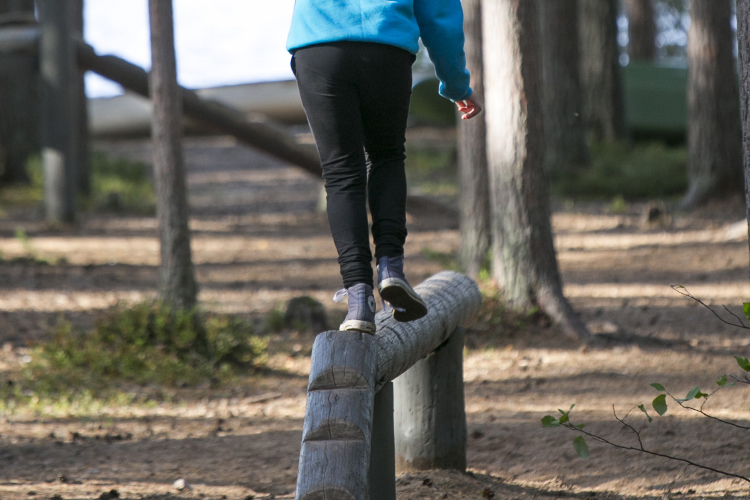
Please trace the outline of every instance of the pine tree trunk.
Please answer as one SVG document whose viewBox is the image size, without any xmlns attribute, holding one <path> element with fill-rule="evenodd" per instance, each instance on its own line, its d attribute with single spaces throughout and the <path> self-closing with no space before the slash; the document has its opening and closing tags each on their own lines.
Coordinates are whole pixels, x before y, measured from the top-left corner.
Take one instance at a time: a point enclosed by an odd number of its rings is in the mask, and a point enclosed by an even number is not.
<svg viewBox="0 0 750 500">
<path fill-rule="evenodd" d="M 583 92 L 583 115 L 586 126 L 592 132 L 595 139 L 610 142 L 627 139 L 622 82 L 622 72 L 619 62 L 619 47 L 617 41 L 617 0 L 579 0 L 579 41 L 581 64 L 581 81 Z"/>
<path fill-rule="evenodd" d="M 581 88 L 579 70 L 580 65 L 577 24 L 578 16 L 578 9 L 576 0 L 540 0 L 539 4 L 543 89 L 544 129 L 545 135 L 545 164 L 548 172 L 553 175 L 563 175 L 584 169 L 590 164 L 590 160 L 581 110 Z"/>
<path fill-rule="evenodd" d="M 87 196 L 91 194 L 90 168 L 89 141 L 87 103 L 84 79 L 85 71 L 79 68 L 77 77 L 75 82 L 78 99 L 77 124 L 78 134 L 78 159 L 77 163 L 78 173 L 78 187 L 81 194 Z M 83 40 L 84 22 L 84 0 L 71 0 L 71 25 L 72 37 Z"/>
<path fill-rule="evenodd" d="M 44 194 L 46 217 L 49 222 L 71 222 L 75 220 L 77 199 L 77 179 L 76 162 L 78 157 L 77 146 L 77 124 L 76 115 L 78 95 L 75 84 L 78 73 L 74 44 L 70 35 L 69 14 L 70 0 L 38 0 L 42 31 L 40 46 L 40 65 L 41 91 L 40 96 L 41 132 L 40 136 L 44 174 Z"/>
<path fill-rule="evenodd" d="M 503 289 L 505 299 L 512 308 L 529 308 L 537 305 L 563 327 L 565 333 L 582 339 L 590 335 L 563 296 L 551 231 L 548 185 L 543 166 L 543 136 L 540 63 L 539 58 L 536 2 L 525 0 L 494 0 L 484 4 L 483 18 L 487 137 L 492 221 L 493 277 Z"/>
<path fill-rule="evenodd" d="M 742 181 L 742 136 L 739 109 L 739 91 L 737 86 L 733 53 L 733 40 L 730 25 L 731 13 L 731 0 L 691 0 L 691 24 L 688 36 L 688 170 L 689 184 L 688 191 L 681 204 L 681 208 L 691 208 L 711 198 L 741 191 Z"/>
<path fill-rule="evenodd" d="M 38 94 L 39 87 L 38 64 L 36 57 L 24 54 L 1 54 L 0 59 L 0 184 L 28 184 L 29 178 L 25 168 L 28 157 L 39 151 L 39 117 Z M 25 18 L 34 19 L 34 0 L 0 0 L 0 19 L 13 23 L 23 23 Z"/>
<path fill-rule="evenodd" d="M 625 3 L 629 29 L 628 31 L 629 39 L 629 55 L 631 60 L 652 61 L 656 55 L 656 21 L 653 0 L 626 0 Z"/>
<path fill-rule="evenodd" d="M 458 163 L 459 173 L 460 239 L 459 260 L 462 268 L 470 276 L 476 279 L 483 266 L 487 263 L 490 243 L 490 214 L 486 146 L 486 125 L 483 113 L 470 120 L 458 120 Z M 463 0 L 464 13 L 465 49 L 468 69 L 472 77 L 472 89 L 481 99 L 484 95 L 482 49 L 482 0 Z"/>
<path fill-rule="evenodd" d="M 742 134 L 744 182 L 747 220 L 750 222 L 750 0 L 737 0 L 737 25 L 738 47 L 738 57 L 740 76 L 740 94 L 741 100 Z M 747 231 L 750 237 L 750 223 Z"/>
<path fill-rule="evenodd" d="M 181 119 L 182 115 L 181 100 L 176 79 L 172 0 L 149 0 L 151 35 L 152 65 L 150 87 L 153 104 L 152 134 L 154 151 L 154 164 L 157 195 L 157 215 L 159 222 L 161 253 L 160 275 L 162 299 L 176 309 L 191 309 L 197 305 L 197 285 L 191 256 L 190 237 L 188 223 L 189 215 L 183 157 Z"/>
</svg>

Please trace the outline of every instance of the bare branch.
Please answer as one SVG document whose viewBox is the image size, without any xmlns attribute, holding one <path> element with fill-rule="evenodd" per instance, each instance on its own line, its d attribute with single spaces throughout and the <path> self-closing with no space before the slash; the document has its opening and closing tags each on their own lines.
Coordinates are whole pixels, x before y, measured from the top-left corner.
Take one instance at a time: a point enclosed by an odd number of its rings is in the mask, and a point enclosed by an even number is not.
<svg viewBox="0 0 750 500">
<path fill-rule="evenodd" d="M 712 308 L 696 297 L 691 294 L 684 286 L 680 285 L 671 285 L 671 288 L 678 293 L 682 295 L 695 301 L 707 309 L 722 322 L 728 325 L 744 329 L 750 329 L 750 327 L 744 324 L 740 318 L 730 311 L 724 306 L 725 309 L 730 312 L 733 316 L 739 320 L 739 323 L 735 323 L 728 321 L 723 318 Z"/>
<path fill-rule="evenodd" d="M 644 448 L 641 438 L 640 433 L 633 427 L 629 424 L 624 421 L 630 413 L 635 407 L 633 409 L 629 410 L 627 414 L 622 419 L 617 416 L 614 403 L 612 406 L 614 418 L 620 422 L 624 426 L 630 429 L 636 436 L 638 440 L 641 451 L 645 449 Z"/>
</svg>

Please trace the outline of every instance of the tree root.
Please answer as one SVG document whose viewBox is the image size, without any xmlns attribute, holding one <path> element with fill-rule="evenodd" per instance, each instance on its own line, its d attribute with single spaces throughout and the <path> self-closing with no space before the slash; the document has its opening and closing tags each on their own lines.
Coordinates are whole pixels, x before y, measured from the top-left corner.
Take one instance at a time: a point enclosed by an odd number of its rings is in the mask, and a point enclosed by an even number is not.
<svg viewBox="0 0 750 500">
<path fill-rule="evenodd" d="M 567 300 L 559 287 L 546 287 L 537 291 L 537 301 L 540 308 L 545 313 L 557 324 L 562 328 L 563 332 L 566 336 L 576 340 L 585 341 L 591 339 L 591 333 Z"/>
</svg>

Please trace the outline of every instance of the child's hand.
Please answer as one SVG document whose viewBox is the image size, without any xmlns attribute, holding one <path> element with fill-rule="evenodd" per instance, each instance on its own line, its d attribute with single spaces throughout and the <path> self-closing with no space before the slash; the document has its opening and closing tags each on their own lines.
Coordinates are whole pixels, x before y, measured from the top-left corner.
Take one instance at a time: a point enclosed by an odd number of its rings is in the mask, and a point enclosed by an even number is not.
<svg viewBox="0 0 750 500">
<path fill-rule="evenodd" d="M 483 111 L 483 107 L 475 93 L 472 93 L 467 100 L 460 101 L 456 101 L 455 103 L 460 113 L 462 113 L 461 119 L 464 120 L 470 119 L 478 115 Z"/>
</svg>

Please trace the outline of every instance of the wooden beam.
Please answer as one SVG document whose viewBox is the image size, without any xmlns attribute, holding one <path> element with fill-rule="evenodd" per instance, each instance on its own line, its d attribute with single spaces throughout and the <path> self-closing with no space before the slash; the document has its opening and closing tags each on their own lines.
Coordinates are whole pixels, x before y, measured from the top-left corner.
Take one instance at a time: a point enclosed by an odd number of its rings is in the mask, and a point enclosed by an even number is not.
<svg viewBox="0 0 750 500">
<path fill-rule="evenodd" d="M 399 323 L 389 314 L 380 311 L 376 317 L 377 329 L 375 337 L 378 349 L 378 388 L 405 372 L 421 359 L 429 354 L 446 341 L 457 328 L 471 326 L 475 320 L 481 307 L 482 297 L 477 285 L 470 277 L 451 271 L 444 271 L 435 275 L 417 286 L 416 290 L 427 304 L 428 314 L 422 319 L 407 323 Z"/>
</svg>

